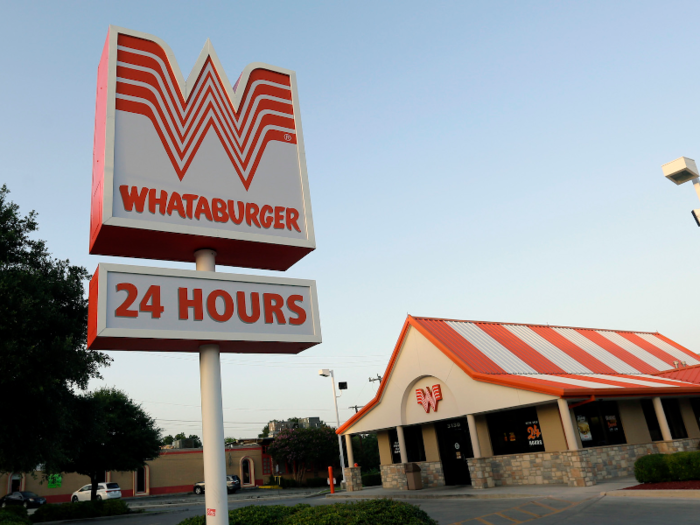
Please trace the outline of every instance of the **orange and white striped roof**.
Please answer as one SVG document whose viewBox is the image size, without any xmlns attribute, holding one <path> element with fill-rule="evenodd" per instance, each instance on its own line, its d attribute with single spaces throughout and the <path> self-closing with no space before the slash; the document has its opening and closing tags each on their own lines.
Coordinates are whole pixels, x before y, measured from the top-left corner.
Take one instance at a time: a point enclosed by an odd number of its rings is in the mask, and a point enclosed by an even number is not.
<svg viewBox="0 0 700 525">
<path fill-rule="evenodd" d="M 674 368 L 674 362 L 684 361 L 690 366 L 700 364 L 700 356 L 658 333 L 636 332 L 519 324 L 449 320 L 408 316 L 411 323 L 449 352 L 452 357 L 468 368 L 472 375 L 517 376 L 518 383 L 530 385 L 532 389 L 547 391 L 552 387 L 558 390 L 589 389 L 593 395 L 597 390 L 641 388 L 670 389 L 689 385 L 683 381 L 651 375 Z"/>
<path fill-rule="evenodd" d="M 700 374 L 695 383 L 673 374 L 663 373 L 674 368 L 674 362 L 683 362 L 700 373 L 700 356 L 658 333 L 605 330 L 524 324 L 465 321 L 409 316 L 405 323 L 375 397 L 337 429 L 336 433 L 340 435 L 381 402 L 409 328 L 415 328 L 474 380 L 573 399 L 591 396 L 612 398 L 629 396 L 700 395 Z"/>
</svg>

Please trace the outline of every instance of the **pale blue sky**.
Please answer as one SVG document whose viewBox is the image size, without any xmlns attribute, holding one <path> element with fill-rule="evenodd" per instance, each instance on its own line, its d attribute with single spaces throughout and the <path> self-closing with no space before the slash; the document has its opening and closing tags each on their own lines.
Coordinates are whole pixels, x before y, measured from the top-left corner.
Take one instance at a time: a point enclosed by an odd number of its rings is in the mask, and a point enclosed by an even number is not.
<svg viewBox="0 0 700 525">
<path fill-rule="evenodd" d="M 157 35 L 170 44 L 186 76 L 209 37 L 231 79 L 248 63 L 259 60 L 297 71 L 318 249 L 285 274 L 317 280 L 324 344 L 295 357 L 227 355 L 223 366 L 227 435 L 255 436 L 268 418 L 318 416 L 333 422 L 329 380 L 317 377 L 316 369 L 329 366 L 351 387 L 340 400 L 341 422 L 375 394 L 367 377 L 383 372 L 407 314 L 481 320 L 542 323 L 661 332 L 696 352 L 700 350 L 698 311 L 700 233 L 689 212 L 700 205 L 690 185 L 677 188 L 662 178 L 660 165 L 680 156 L 700 157 L 697 56 L 700 49 L 700 4 L 692 2 L 170 2 L 0 2 L 0 154 L 2 177 L 22 210 L 39 212 L 41 234 L 55 255 L 94 270 L 101 258 L 88 256 L 88 226 L 96 68 L 109 23 Z M 156 417 L 167 432 L 200 432 L 198 364 L 194 354 L 111 353 L 115 363 L 104 374 L 107 383 L 124 389 Z M 181 266 L 154 261 L 124 261 L 155 266 Z"/>
</svg>

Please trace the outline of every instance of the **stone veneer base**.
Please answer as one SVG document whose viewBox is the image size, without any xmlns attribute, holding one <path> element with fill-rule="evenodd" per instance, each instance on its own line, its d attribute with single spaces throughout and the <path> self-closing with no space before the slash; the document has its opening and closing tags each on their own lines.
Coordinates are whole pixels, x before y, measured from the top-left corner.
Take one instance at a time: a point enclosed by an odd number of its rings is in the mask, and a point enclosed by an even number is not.
<svg viewBox="0 0 700 525">
<path fill-rule="evenodd" d="M 362 490 L 362 484 L 361 467 L 350 467 L 344 469 L 344 473 L 346 481 L 346 490 L 349 492 L 358 491 Z"/>
<path fill-rule="evenodd" d="M 382 465 L 380 468 L 383 488 L 397 490 L 408 490 L 408 484 L 405 469 L 407 464 L 393 464 L 391 465 Z M 444 475 L 441 461 L 435 462 L 415 462 L 421 469 L 421 478 L 424 488 L 433 488 L 445 485 Z"/>
<path fill-rule="evenodd" d="M 482 489 L 497 486 L 551 484 L 564 484 L 575 487 L 591 486 L 602 480 L 633 475 L 635 462 L 639 457 L 656 453 L 664 454 L 697 449 L 700 440 L 695 438 L 631 445 L 615 445 L 583 449 L 578 451 L 544 452 L 480 458 L 472 458 L 468 459 L 473 488 Z"/>
</svg>

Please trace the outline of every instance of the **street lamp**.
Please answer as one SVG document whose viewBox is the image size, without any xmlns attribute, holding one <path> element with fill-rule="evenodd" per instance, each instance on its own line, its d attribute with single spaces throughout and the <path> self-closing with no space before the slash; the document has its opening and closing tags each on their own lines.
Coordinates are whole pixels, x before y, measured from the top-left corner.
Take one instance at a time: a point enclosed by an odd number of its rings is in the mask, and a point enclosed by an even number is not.
<svg viewBox="0 0 700 525">
<path fill-rule="evenodd" d="M 340 427 L 336 391 L 333 370 L 327 369 L 320 369 L 318 373 L 321 376 L 326 377 L 330 376 L 332 380 L 333 398 L 335 407 L 337 427 L 338 429 Z M 340 435 L 337 435 L 338 439 L 339 448 L 340 456 L 340 460 L 341 470 L 343 478 L 343 483 L 345 483 L 345 479 L 344 466 L 345 462 L 343 450 L 342 445 L 342 440 Z M 328 481 L 332 483 L 334 481 L 330 480 Z"/>
<path fill-rule="evenodd" d="M 700 174 L 694 160 L 686 157 L 681 157 L 662 166 L 663 173 L 666 178 L 678 185 L 682 184 L 692 180 L 696 193 L 700 199 Z M 700 209 L 696 209 L 691 212 L 698 226 L 700 226 Z"/>
</svg>

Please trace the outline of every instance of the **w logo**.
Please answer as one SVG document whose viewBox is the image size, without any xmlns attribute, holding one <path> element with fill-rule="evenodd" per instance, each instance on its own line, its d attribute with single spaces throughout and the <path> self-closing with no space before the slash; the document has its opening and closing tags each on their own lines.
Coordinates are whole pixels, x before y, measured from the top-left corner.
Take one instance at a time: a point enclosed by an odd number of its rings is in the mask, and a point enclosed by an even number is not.
<svg viewBox="0 0 700 525">
<path fill-rule="evenodd" d="M 114 106 L 116 110 L 145 116 L 150 120 L 180 180 L 184 178 L 204 139 L 209 131 L 213 130 L 246 190 L 250 187 L 261 159 L 269 142 L 278 141 L 287 144 L 297 144 L 297 128 L 295 124 L 293 72 L 262 64 L 251 64 L 244 71 L 235 86 L 231 87 L 211 45 L 208 41 L 187 81 L 182 76 L 172 53 L 166 45 L 147 35 L 140 37 L 131 32 L 110 28 L 110 32 L 117 31 L 116 49 L 107 49 L 111 72 L 116 70 L 116 83 L 114 89 Z"/>
<path fill-rule="evenodd" d="M 435 413 L 438 409 L 438 401 L 443 399 L 442 396 L 440 385 L 433 385 L 432 390 L 429 386 L 425 390 L 421 389 L 416 389 L 416 393 L 417 403 L 423 406 L 426 413 L 430 413 L 431 407 Z"/>
</svg>

